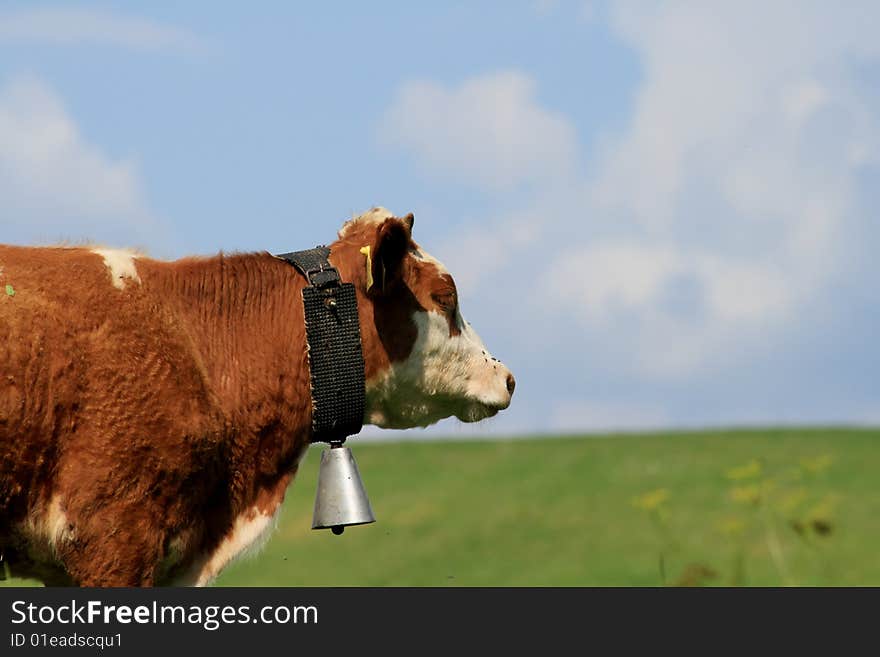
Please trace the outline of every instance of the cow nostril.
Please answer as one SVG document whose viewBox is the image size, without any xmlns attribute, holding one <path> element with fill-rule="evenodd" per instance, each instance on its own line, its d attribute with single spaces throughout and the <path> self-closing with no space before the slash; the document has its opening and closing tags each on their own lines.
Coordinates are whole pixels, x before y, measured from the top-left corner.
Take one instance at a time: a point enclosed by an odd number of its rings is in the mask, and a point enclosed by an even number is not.
<svg viewBox="0 0 880 657">
<path fill-rule="evenodd" d="M 516 384 L 514 376 L 512 374 L 508 374 L 506 381 L 506 386 L 509 393 L 511 395 L 513 394 Z"/>
</svg>

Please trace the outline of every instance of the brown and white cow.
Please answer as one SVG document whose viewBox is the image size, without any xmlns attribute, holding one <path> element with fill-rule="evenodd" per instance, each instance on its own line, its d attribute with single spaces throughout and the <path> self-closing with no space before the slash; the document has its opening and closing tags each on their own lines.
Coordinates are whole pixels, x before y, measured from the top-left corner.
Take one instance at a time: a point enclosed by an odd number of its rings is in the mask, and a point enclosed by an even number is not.
<svg viewBox="0 0 880 657">
<path fill-rule="evenodd" d="M 305 280 L 287 263 L 267 253 L 228 255 L 161 262 L 131 252 L 93 248 L 32 248 L 0 246 L 0 548 L 14 575 L 39 579 L 48 584 L 111 585 L 209 584 L 232 559 L 267 539 L 284 496 L 310 439 L 311 406 L 301 291 Z M 399 219 L 380 207 L 345 223 L 332 247 L 330 262 L 357 288 L 366 380 L 365 423 L 394 428 L 425 426 L 452 415 L 468 423 L 492 416 L 509 405 L 515 382 L 509 370 L 492 357 L 460 312 L 455 284 L 450 274 L 411 239 L 412 215 Z M 364 246 L 370 246 L 372 272 L 368 278 Z"/>
</svg>

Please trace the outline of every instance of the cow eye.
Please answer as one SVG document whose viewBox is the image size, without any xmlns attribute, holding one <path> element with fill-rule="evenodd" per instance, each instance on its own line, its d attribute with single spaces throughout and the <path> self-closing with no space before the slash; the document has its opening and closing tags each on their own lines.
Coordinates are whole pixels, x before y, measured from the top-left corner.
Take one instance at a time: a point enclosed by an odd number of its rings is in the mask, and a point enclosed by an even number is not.
<svg viewBox="0 0 880 657">
<path fill-rule="evenodd" d="M 450 312 L 456 308 L 456 296 L 454 292 L 449 292 L 447 293 L 438 293 L 432 294 L 432 298 L 437 305 L 446 312 Z"/>
</svg>

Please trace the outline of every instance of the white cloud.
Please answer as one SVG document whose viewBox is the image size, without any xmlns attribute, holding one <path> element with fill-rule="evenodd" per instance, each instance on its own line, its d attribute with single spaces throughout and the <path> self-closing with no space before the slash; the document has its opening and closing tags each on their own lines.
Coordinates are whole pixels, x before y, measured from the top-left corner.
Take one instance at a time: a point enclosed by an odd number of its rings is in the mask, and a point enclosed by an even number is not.
<svg viewBox="0 0 880 657">
<path fill-rule="evenodd" d="M 0 196 L 3 200 L 3 241 L 53 241 L 59 239 L 141 239 L 150 235 L 158 226 L 147 209 L 134 162 L 112 159 L 86 140 L 58 97 L 44 83 L 32 78 L 18 78 L 0 88 Z"/>
<path fill-rule="evenodd" d="M 518 334 L 507 341 L 527 351 L 532 374 L 565 377 L 567 397 L 615 394 L 625 400 L 697 386 L 705 399 L 717 389 L 719 401 L 710 412 L 734 419 L 779 417 L 781 412 L 743 393 L 730 394 L 733 385 L 762 387 L 774 362 L 798 362 L 813 326 L 821 324 L 835 290 L 849 284 L 843 277 L 865 231 L 859 195 L 864 193 L 866 166 L 880 163 L 880 120 L 862 64 L 880 59 L 880 43 L 871 27 L 880 24 L 880 4 L 852 2 L 838 7 L 816 2 L 732 3 L 673 2 L 652 4 L 620 1 L 594 14 L 631 47 L 642 68 L 627 121 L 623 126 L 585 141 L 597 144 L 593 153 L 580 153 L 573 121 L 542 106 L 533 92 L 517 96 L 532 116 L 554 116 L 568 142 L 544 151 L 539 175 L 505 154 L 525 152 L 517 133 L 489 129 L 507 113 L 488 102 L 479 110 L 457 111 L 454 100 L 483 97 L 503 75 L 478 77 L 453 88 L 425 82 L 400 92 L 389 115 L 405 124 L 394 142 L 409 149 L 429 174 L 453 175 L 485 192 L 491 215 L 463 225 L 449 244 L 438 249 L 466 289 L 483 290 L 482 304 L 504 314 L 504 330 Z M 573 399 L 556 407 L 553 420 L 559 428 L 617 427 L 634 412 L 628 402 L 592 406 Z M 648 404 L 641 427 L 670 418 Z M 471 141 L 490 154 L 469 159 L 467 144 Z M 800 409 L 801 417 L 820 417 L 826 409 Z M 700 414 L 678 407 L 675 418 Z M 470 116 L 489 127 L 475 132 Z M 578 163 L 587 162 L 590 176 L 581 175 Z M 419 118 L 406 122 L 410 109 Z"/>
<path fill-rule="evenodd" d="M 473 221 L 463 234 L 458 234 L 445 241 L 431 246 L 432 250 L 454 274 L 459 287 L 463 290 L 475 289 L 487 272 L 493 272 L 504 268 L 518 252 L 541 239 L 540 231 L 544 218 L 543 213 L 532 208 L 505 213 L 503 217 L 498 219 L 482 218 Z"/>
<path fill-rule="evenodd" d="M 187 52 L 202 51 L 205 47 L 204 40 L 185 29 L 161 24 L 147 19 L 125 16 L 103 11 L 62 7 L 0 12 L 0 44 L 34 43 L 64 45 L 99 44 L 141 50 Z"/>
<path fill-rule="evenodd" d="M 584 326 L 599 340 L 597 347 L 606 349 L 617 347 L 614 357 L 620 359 L 619 367 L 654 377 L 675 378 L 687 375 L 710 359 L 717 363 L 720 356 L 734 356 L 733 347 L 768 326 L 789 318 L 795 304 L 790 284 L 785 271 L 746 260 L 721 257 L 715 253 L 668 244 L 606 241 L 562 251 L 540 279 L 541 289 L 545 291 L 538 305 L 564 309 Z"/>
<path fill-rule="evenodd" d="M 599 322 L 607 319 L 618 309 L 625 311 L 652 303 L 661 292 L 666 280 L 683 270 L 679 255 L 670 249 L 644 247 L 625 243 L 586 247 L 563 254 L 552 263 L 550 271 L 546 274 L 547 288 L 557 303 L 565 303 L 586 321 Z M 549 281 L 559 281 L 556 285 L 550 286 Z"/>
<path fill-rule="evenodd" d="M 828 90 L 815 80 L 806 80 L 790 85 L 783 89 L 781 98 L 783 111 L 787 118 L 799 127 L 814 113 L 829 101 Z"/>
<path fill-rule="evenodd" d="M 597 154 L 596 177 L 587 182 L 586 200 L 572 199 L 603 236 L 570 249 L 544 281 L 552 280 L 558 309 L 575 309 L 583 324 L 599 330 L 598 338 L 612 345 L 628 339 L 633 368 L 659 377 L 676 376 L 730 364 L 741 348 L 755 342 L 773 342 L 800 320 L 798 309 L 817 295 L 845 262 L 854 236 L 849 230 L 860 167 L 878 158 L 880 123 L 863 100 L 859 82 L 848 72 L 854 57 L 880 57 L 880 43 L 864 24 L 880 22 L 880 7 L 853 3 L 844 10 L 819 3 L 727 4 L 675 2 L 649 7 L 641 2 L 620 1 L 612 4 L 612 26 L 639 53 L 644 73 L 629 126 Z M 693 313 L 669 306 L 669 288 L 684 280 Z"/>
<path fill-rule="evenodd" d="M 753 184 L 742 189 L 731 181 L 726 190 L 729 203 L 747 203 L 748 215 L 739 218 L 796 225 L 803 213 L 803 204 L 817 197 L 839 196 L 839 176 L 849 168 L 829 144 L 820 142 L 812 133 L 817 128 L 810 121 L 824 110 L 831 121 L 852 126 L 839 137 L 851 145 L 861 142 L 878 128 L 852 93 L 851 82 L 843 73 L 848 58 L 858 53 L 880 54 L 879 42 L 860 24 L 870 16 L 818 3 L 774 3 L 772 7 L 742 3 L 719 6 L 696 2 L 676 2 L 660 5 L 654 13 L 645 11 L 644 3 L 620 1 L 613 5 L 614 27 L 640 53 L 645 74 L 628 132 L 610 144 L 602 174 L 591 190 L 607 211 L 622 212 L 650 230 L 662 230 L 680 219 L 682 199 L 693 192 L 687 185 L 693 180 L 727 180 L 734 174 L 755 170 Z M 821 148 L 822 159 L 804 157 L 803 148 Z M 865 13 L 880 19 L 880 11 L 864 4 Z"/>
<path fill-rule="evenodd" d="M 585 321 L 599 323 L 613 318 L 616 312 L 637 311 L 662 305 L 670 286 L 681 281 L 694 281 L 700 285 L 696 293 L 704 315 L 713 320 L 728 322 L 759 320 L 788 310 L 792 301 L 784 272 L 749 262 L 723 258 L 713 254 L 679 249 L 672 245 L 642 245 L 631 242 L 605 242 L 562 253 L 553 263 L 544 279 L 546 289 L 570 306 L 572 291 L 579 299 L 576 308 Z"/>
<path fill-rule="evenodd" d="M 536 84 L 529 76 L 514 70 L 472 78 L 453 88 L 429 81 L 415 81 L 404 84 L 395 97 L 385 115 L 380 130 L 380 137 L 386 145 L 412 151 L 419 165 L 431 173 L 446 176 L 467 184 L 495 190 L 503 190 L 522 183 L 547 182 L 570 176 L 576 164 L 577 135 L 570 122 L 563 116 L 539 105 L 535 96 Z"/>
</svg>

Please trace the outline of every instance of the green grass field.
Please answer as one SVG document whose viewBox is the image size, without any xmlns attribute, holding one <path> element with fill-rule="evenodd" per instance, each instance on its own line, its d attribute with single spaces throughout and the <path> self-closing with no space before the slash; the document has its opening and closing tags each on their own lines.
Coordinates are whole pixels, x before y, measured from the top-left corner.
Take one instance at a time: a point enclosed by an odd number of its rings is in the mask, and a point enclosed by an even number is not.
<svg viewBox="0 0 880 657">
<path fill-rule="evenodd" d="M 341 536 L 310 529 L 320 446 L 311 448 L 288 495 L 277 530 L 261 554 L 232 565 L 216 583 L 222 586 L 652 586 L 677 583 L 719 585 L 880 585 L 880 430 L 792 429 L 530 439 L 508 441 L 365 444 L 351 443 L 379 522 L 349 529 Z"/>
</svg>

